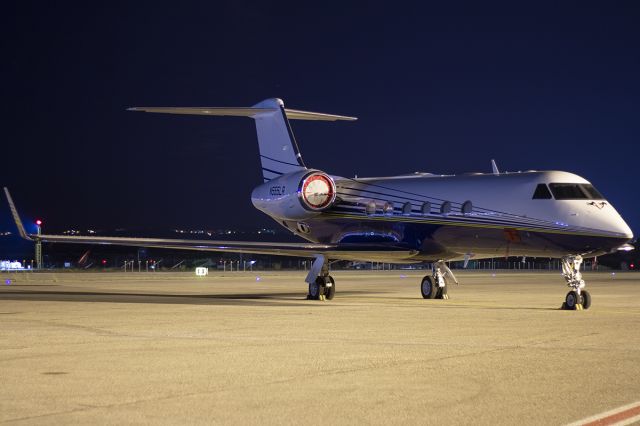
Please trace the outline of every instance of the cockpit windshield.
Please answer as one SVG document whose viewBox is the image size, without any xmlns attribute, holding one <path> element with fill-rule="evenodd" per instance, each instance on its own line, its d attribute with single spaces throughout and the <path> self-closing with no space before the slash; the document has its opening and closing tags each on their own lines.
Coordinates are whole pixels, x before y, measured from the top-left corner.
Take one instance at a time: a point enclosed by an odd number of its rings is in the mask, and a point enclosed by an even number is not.
<svg viewBox="0 0 640 426">
<path fill-rule="evenodd" d="M 553 195 L 556 200 L 580 200 L 584 199 L 589 200 L 602 200 L 605 198 L 590 184 L 564 183 L 550 183 L 549 186 Z"/>
</svg>

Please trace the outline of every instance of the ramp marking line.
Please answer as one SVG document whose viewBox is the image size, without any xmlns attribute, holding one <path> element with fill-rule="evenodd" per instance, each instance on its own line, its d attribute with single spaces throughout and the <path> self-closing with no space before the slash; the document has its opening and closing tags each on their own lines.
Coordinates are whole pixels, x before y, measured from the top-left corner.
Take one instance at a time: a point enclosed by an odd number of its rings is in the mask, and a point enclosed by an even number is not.
<svg viewBox="0 0 640 426">
<path fill-rule="evenodd" d="M 640 421 L 640 401 L 638 401 L 633 403 L 610 410 L 569 424 L 566 426 L 602 426 L 615 425 L 619 426 L 628 425 L 638 421 Z"/>
</svg>

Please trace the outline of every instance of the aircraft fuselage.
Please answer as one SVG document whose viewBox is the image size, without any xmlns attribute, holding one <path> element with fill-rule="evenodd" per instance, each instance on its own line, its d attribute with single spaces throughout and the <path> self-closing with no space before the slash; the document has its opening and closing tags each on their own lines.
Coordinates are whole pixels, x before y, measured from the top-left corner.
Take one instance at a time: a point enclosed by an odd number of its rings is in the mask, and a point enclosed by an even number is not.
<svg viewBox="0 0 640 426">
<path fill-rule="evenodd" d="M 559 257 L 572 253 L 590 257 L 610 252 L 631 240 L 634 235 L 612 205 L 593 188 L 588 181 L 572 173 L 555 171 L 533 172 L 486 174 L 471 174 L 452 176 L 425 174 L 392 177 L 351 179 L 332 175 L 335 185 L 335 201 L 325 210 L 287 217 L 286 210 L 271 211 L 270 195 L 260 196 L 261 191 L 254 191 L 254 205 L 296 234 L 312 242 L 347 244 L 392 245 L 418 251 L 408 261 L 454 260 L 467 257 L 482 258 L 509 256 Z M 282 200 L 284 195 L 273 189 L 276 185 L 267 182 L 261 186 L 270 189 L 273 200 Z"/>
</svg>

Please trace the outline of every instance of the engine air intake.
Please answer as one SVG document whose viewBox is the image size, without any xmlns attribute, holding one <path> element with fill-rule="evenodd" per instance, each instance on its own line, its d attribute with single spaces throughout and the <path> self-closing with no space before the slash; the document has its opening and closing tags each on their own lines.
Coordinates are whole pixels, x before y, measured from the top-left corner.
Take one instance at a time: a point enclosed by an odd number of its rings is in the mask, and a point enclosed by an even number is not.
<svg viewBox="0 0 640 426">
<path fill-rule="evenodd" d="M 329 206 L 335 201 L 336 193 L 336 188 L 333 179 L 324 173 L 320 172 L 315 172 L 303 179 L 300 186 L 299 193 L 304 206 L 309 209 L 315 211 L 321 210 Z"/>
</svg>

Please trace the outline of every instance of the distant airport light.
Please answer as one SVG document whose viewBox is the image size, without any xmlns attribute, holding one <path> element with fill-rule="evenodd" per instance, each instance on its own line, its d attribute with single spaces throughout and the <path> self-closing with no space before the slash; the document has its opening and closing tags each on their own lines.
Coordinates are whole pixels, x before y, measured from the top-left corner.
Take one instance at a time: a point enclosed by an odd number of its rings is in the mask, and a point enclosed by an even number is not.
<svg viewBox="0 0 640 426">
<path fill-rule="evenodd" d="M 35 223 L 36 223 L 37 226 L 41 226 L 42 225 L 42 221 L 39 219 L 37 219 Z"/>
<path fill-rule="evenodd" d="M 101 265 L 106 265 L 107 262 L 106 259 L 102 259 L 101 263 L 103 264 Z"/>
<path fill-rule="evenodd" d="M 630 264 L 630 268 L 633 269 L 635 268 L 635 266 L 632 262 L 632 264 Z"/>
</svg>

